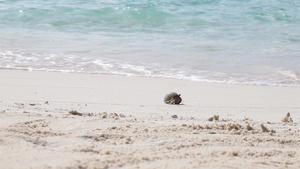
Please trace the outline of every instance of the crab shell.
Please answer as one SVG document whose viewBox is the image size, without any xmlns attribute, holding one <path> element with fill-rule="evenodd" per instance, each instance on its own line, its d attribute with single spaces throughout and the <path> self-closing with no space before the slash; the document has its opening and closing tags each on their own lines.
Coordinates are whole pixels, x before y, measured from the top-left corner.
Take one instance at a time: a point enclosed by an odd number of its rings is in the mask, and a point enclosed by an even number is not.
<svg viewBox="0 0 300 169">
<path fill-rule="evenodd" d="M 180 104 L 182 100 L 182 97 L 181 99 L 180 94 L 177 94 L 176 92 L 172 92 L 168 94 L 164 97 L 164 102 L 167 104 Z"/>
</svg>

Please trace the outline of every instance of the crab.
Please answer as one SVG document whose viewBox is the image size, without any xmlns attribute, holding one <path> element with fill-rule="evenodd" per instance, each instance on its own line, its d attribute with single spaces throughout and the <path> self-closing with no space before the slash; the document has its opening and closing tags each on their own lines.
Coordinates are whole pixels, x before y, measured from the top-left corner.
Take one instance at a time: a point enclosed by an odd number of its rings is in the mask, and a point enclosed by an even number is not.
<svg viewBox="0 0 300 169">
<path fill-rule="evenodd" d="M 177 94 L 176 92 L 172 92 L 168 94 L 164 97 L 164 102 L 167 104 L 180 104 L 182 100 L 181 96 L 180 98 L 181 94 Z"/>
</svg>

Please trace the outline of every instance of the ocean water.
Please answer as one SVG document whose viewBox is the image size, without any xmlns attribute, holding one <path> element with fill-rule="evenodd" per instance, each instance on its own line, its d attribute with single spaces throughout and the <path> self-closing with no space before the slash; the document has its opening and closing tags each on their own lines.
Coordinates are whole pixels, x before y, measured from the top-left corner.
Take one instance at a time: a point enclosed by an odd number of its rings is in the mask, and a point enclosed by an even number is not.
<svg viewBox="0 0 300 169">
<path fill-rule="evenodd" d="M 108 0 L 104 1 L 96 0 L 64 0 L 48 1 L 26 0 L 0 0 L 0 70 L 48 71 L 84 73 L 113 74 L 131 76 L 140 76 L 174 78 L 198 81 L 254 85 L 291 86 L 300 87 L 300 0 L 294 0 Z"/>
</svg>

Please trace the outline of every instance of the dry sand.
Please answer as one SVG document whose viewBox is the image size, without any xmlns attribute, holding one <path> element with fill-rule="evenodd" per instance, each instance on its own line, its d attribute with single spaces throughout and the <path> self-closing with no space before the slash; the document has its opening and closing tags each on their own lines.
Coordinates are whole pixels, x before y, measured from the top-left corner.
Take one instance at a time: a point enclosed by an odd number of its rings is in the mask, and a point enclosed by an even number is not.
<svg viewBox="0 0 300 169">
<path fill-rule="evenodd" d="M 0 168 L 131 168 L 300 168 L 300 88 L 227 85 L 223 84 L 205 83 L 168 79 L 137 77 L 129 77 L 102 75 L 11 71 L 1 71 L 0 76 Z M 166 94 L 173 91 L 180 93 L 183 99 L 182 105 L 165 105 L 163 99 Z M 283 119 L 289 111 L 291 116 Z"/>
</svg>

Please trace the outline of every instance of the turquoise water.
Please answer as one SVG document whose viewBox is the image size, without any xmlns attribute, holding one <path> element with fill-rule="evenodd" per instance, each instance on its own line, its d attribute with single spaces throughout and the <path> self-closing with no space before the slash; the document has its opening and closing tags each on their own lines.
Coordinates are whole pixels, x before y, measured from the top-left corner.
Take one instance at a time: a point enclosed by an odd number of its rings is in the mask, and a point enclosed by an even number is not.
<svg viewBox="0 0 300 169">
<path fill-rule="evenodd" d="M 133 76 L 165 77 L 201 81 L 253 85 L 300 86 L 300 1 L 296 0 L 249 0 L 176 0 L 136 0 L 110 0 L 103 2 L 95 0 L 88 1 L 72 0 L 43 1 L 29 0 L 0 0 L 0 69 L 19 70 L 27 70 L 87 73 L 113 74 Z"/>
</svg>

